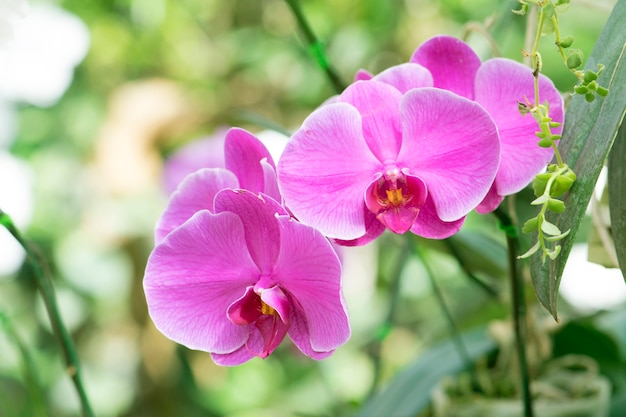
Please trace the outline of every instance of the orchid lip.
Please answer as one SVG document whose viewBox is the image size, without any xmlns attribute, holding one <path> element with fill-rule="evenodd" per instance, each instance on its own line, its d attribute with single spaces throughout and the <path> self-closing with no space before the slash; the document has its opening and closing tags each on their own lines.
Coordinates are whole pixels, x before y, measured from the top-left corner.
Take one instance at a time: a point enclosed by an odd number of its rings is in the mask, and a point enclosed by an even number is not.
<svg viewBox="0 0 626 417">
<path fill-rule="evenodd" d="M 420 209 L 427 197 L 427 188 L 422 180 L 406 173 L 395 165 L 386 161 L 384 173 L 379 173 L 376 179 L 371 183 L 366 192 L 365 201 L 367 207 L 376 217 L 382 223 L 394 233 L 402 234 L 409 230 L 415 221 Z"/>
<path fill-rule="evenodd" d="M 279 345 L 288 330 L 290 305 L 286 296 L 280 287 L 263 288 L 261 284 L 263 279 L 254 286 L 247 286 L 244 295 L 230 305 L 227 311 L 227 315 L 232 324 L 250 326 L 251 332 L 255 327 L 263 338 L 263 346 L 260 352 L 249 346 L 249 340 L 246 345 L 252 354 L 264 358 L 270 355 L 273 350 Z"/>
</svg>

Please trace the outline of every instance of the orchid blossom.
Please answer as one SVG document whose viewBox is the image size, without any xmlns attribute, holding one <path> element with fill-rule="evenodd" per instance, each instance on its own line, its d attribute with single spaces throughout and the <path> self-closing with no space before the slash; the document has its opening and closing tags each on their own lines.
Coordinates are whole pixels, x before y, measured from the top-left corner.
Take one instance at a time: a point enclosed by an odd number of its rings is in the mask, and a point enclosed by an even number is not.
<svg viewBox="0 0 626 417">
<path fill-rule="evenodd" d="M 393 67 L 378 75 L 374 76 L 362 70 L 356 74 L 355 80 L 366 80 L 373 79 L 389 83 L 404 91 L 413 88 L 423 87 L 423 82 L 414 82 L 414 77 L 407 77 L 401 67 L 408 65 L 415 65 L 427 70 L 432 77 L 432 85 L 437 88 L 445 89 L 477 102 L 490 114 L 498 128 L 501 144 L 501 162 L 494 182 L 488 194 L 475 210 L 481 213 L 487 213 L 496 209 L 505 196 L 518 192 L 529 184 L 537 173 L 541 172 L 551 160 L 553 156 L 553 148 L 542 148 L 537 145 L 538 139 L 534 133 L 538 130 L 537 123 L 531 115 L 524 115 L 519 111 L 520 106 L 532 107 L 538 104 L 548 104 L 552 121 L 562 123 L 564 118 L 562 97 L 550 79 L 540 73 L 539 78 L 540 103 L 534 103 L 534 77 L 531 69 L 513 60 L 502 58 L 489 59 L 483 63 L 473 50 L 461 40 L 448 36 L 436 36 L 426 41 L 414 52 L 409 63 Z M 563 126 L 558 126 L 551 129 L 553 134 L 560 134 Z"/>
<path fill-rule="evenodd" d="M 427 86 L 433 80 L 425 69 L 416 64 L 405 64 L 400 68 L 382 76 L 392 80 L 402 80 L 407 85 L 412 82 L 421 86 L 404 92 L 382 80 L 358 81 L 350 86 L 334 101 L 319 108 L 309 116 L 287 145 L 277 167 L 280 189 L 288 207 L 299 220 L 316 228 L 326 235 L 347 244 L 359 245 L 374 239 L 387 228 L 396 233 L 411 232 L 429 238 L 444 238 L 459 230 L 466 214 L 482 201 L 493 181 L 498 167 L 500 146 L 496 127 L 488 113 L 478 104 L 456 94 Z"/>
<path fill-rule="evenodd" d="M 336 254 L 328 240 L 313 228 L 297 222 L 287 214 L 282 206 L 272 199 L 243 190 L 224 189 L 215 195 L 212 212 L 203 208 L 157 243 L 148 261 L 144 279 L 144 288 L 150 316 L 157 327 L 167 337 L 192 349 L 208 351 L 217 364 L 230 366 L 240 364 L 254 357 L 265 358 L 273 352 L 287 334 L 303 353 L 314 359 L 324 359 L 349 338 L 350 332 L 346 309 L 341 290 L 341 267 Z"/>
<path fill-rule="evenodd" d="M 245 189 L 255 193 L 261 193 L 281 203 L 281 199 L 276 180 L 275 164 L 270 154 L 264 145 L 253 135 L 245 130 L 237 128 L 232 128 L 226 133 L 224 141 L 224 155 L 223 160 L 214 158 L 222 167 L 200 169 L 186 177 L 171 196 L 169 204 L 157 224 L 155 231 L 155 242 L 159 242 L 168 234 L 183 223 L 198 211 L 206 209 L 214 213 L 213 204 L 213 199 L 218 192 L 226 188 L 235 189 Z M 188 164 L 183 164 L 181 169 L 185 169 Z M 210 161 L 210 156 L 206 155 L 206 160 Z"/>
</svg>

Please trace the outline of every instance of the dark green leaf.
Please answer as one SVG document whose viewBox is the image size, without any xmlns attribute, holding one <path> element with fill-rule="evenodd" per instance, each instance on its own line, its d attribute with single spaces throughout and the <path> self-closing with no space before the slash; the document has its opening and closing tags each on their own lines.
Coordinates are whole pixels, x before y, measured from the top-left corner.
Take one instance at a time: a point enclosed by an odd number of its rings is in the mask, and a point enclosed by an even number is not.
<svg viewBox="0 0 626 417">
<path fill-rule="evenodd" d="M 370 399 L 358 413 L 359 417 L 379 417 L 383 416 L 404 417 L 414 417 L 430 403 L 430 395 L 432 390 L 444 376 L 457 374 L 463 370 L 465 366 L 452 341 L 446 341 L 421 354 L 417 361 L 395 377 L 382 392 Z M 467 352 L 471 359 L 475 359 L 495 349 L 495 342 L 488 337 L 485 328 L 479 328 L 461 334 Z"/>
<path fill-rule="evenodd" d="M 610 150 L 625 112 L 626 106 L 626 95 L 623 90 L 626 83 L 626 32 L 623 25 L 626 20 L 626 0 L 619 0 L 616 5 L 594 48 L 586 67 L 594 70 L 599 62 L 607 66 L 598 79 L 600 84 L 609 88 L 609 94 L 604 98 L 600 98 L 592 103 L 587 103 L 583 96 L 573 96 L 566 114 L 563 137 L 559 148 L 566 162 L 576 173 L 578 178 L 570 191 L 564 198 L 566 212 L 549 217 L 560 230 L 571 230 L 570 234 L 560 242 L 562 248 L 560 256 L 554 261 L 543 262 L 539 253 L 531 257 L 531 272 L 534 285 L 539 301 L 557 320 L 557 298 L 561 277 L 568 257 L 573 245 L 598 177 Z"/>
<path fill-rule="evenodd" d="M 619 265 L 623 275 L 626 279 L 626 125 L 622 124 L 610 154 L 609 156 L 608 173 L 609 206 L 611 223 L 611 230 L 615 245 L 616 253 Z"/>
</svg>

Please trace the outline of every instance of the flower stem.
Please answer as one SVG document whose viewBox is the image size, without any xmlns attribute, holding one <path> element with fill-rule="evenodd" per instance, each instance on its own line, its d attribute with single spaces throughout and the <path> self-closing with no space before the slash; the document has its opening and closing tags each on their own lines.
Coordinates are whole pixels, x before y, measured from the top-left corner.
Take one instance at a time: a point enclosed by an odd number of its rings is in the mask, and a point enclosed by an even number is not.
<svg viewBox="0 0 626 417">
<path fill-rule="evenodd" d="M 527 334 L 525 292 L 524 283 L 521 272 L 521 265 L 516 258 L 520 248 L 519 238 L 517 229 L 513 223 L 509 214 L 499 207 L 494 211 L 494 215 L 498 218 L 505 233 L 507 241 L 509 266 L 509 274 L 511 290 L 511 295 L 512 315 L 516 346 L 520 370 L 521 387 L 523 400 L 524 417 L 534 417 L 532 397 L 530 390 L 530 380 L 526 350 L 526 332 Z"/>
<path fill-rule="evenodd" d="M 328 61 L 325 54 L 323 44 L 317 39 L 303 13 L 298 0 L 285 0 L 292 12 L 310 50 L 314 56 L 318 64 L 325 72 L 327 77 L 333 86 L 338 95 L 344 90 L 345 86 L 336 72 L 331 66 Z"/>
<path fill-rule="evenodd" d="M 73 382 L 81 403 L 82 411 L 84 417 L 95 417 L 82 382 L 78 355 L 70 335 L 62 320 L 59 309 L 57 304 L 56 297 L 49 272 L 43 259 L 23 237 L 19 231 L 15 226 L 10 216 L 0 209 L 0 224 L 6 228 L 26 251 L 27 258 L 33 270 L 36 282 L 44 302 L 51 324 L 54 333 L 61 347 L 67 368 L 66 371 L 71 378 Z"/>
<path fill-rule="evenodd" d="M 30 389 L 31 407 L 34 416 L 48 416 L 49 414 L 46 410 L 46 405 L 40 381 L 37 372 L 36 365 L 26 345 L 10 321 L 9 316 L 0 310 L 0 328 L 4 328 L 9 338 L 12 339 L 20 352 L 23 361 L 25 374 L 25 382 Z"/>
</svg>

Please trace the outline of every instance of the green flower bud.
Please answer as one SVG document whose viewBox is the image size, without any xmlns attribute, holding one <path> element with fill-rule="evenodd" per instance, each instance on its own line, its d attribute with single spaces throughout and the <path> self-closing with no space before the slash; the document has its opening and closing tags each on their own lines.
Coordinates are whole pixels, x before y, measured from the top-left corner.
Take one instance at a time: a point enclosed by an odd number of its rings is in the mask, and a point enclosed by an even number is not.
<svg viewBox="0 0 626 417">
<path fill-rule="evenodd" d="M 552 185 L 550 192 L 550 197 L 558 197 L 562 195 L 569 190 L 572 186 L 575 180 L 575 173 L 573 176 L 565 174 L 558 177 Z"/>
<path fill-rule="evenodd" d="M 565 209 L 565 205 L 563 201 L 556 199 L 551 198 L 548 202 L 548 209 L 556 213 L 560 213 L 564 211 Z"/>
<path fill-rule="evenodd" d="M 547 184 L 548 180 L 550 179 L 551 175 L 550 173 L 541 173 L 543 174 L 539 174 L 534 178 L 532 187 L 533 187 L 534 194 L 537 198 L 538 197 L 544 194 Z"/>
<path fill-rule="evenodd" d="M 530 113 L 530 109 L 528 105 L 522 102 L 518 102 L 518 109 L 519 113 L 523 116 L 529 113 Z"/>
<path fill-rule="evenodd" d="M 598 87 L 597 92 L 598 95 L 602 97 L 606 97 L 609 91 L 609 90 L 603 87 Z"/>
<path fill-rule="evenodd" d="M 542 35 L 549 35 L 555 32 L 555 26 L 551 18 L 554 13 L 554 7 L 551 5 L 544 7 L 545 13 L 546 11 L 545 15 L 547 19 L 545 20 L 542 29 Z"/>
<path fill-rule="evenodd" d="M 568 54 L 567 59 L 567 65 L 569 69 L 574 69 L 578 67 L 582 64 L 583 56 L 582 51 L 578 49 L 571 49 Z"/>
<path fill-rule="evenodd" d="M 595 80 L 590 82 L 587 85 L 588 89 L 593 91 L 597 90 L 598 84 L 597 86 L 597 82 Z"/>
<path fill-rule="evenodd" d="M 544 219 L 544 220 L 541 224 L 541 229 L 545 234 L 553 236 L 557 236 L 561 234 L 561 232 L 559 228 L 554 224 Z"/>
<path fill-rule="evenodd" d="M 588 88 L 584 85 L 577 85 L 574 89 L 577 94 L 583 95 L 587 93 L 588 92 Z"/>
<path fill-rule="evenodd" d="M 584 75 L 583 79 L 585 83 L 589 83 L 592 81 L 596 80 L 598 76 L 596 73 L 590 70 L 586 70 L 584 74 Z"/>
<path fill-rule="evenodd" d="M 523 226 L 522 227 L 522 232 L 525 233 L 531 233 L 537 230 L 538 228 L 538 218 L 534 217 L 525 222 Z"/>
<path fill-rule="evenodd" d="M 585 96 L 586 101 L 590 103 L 594 101 L 595 97 L 594 93 L 592 92 L 588 92 Z"/>
<path fill-rule="evenodd" d="M 562 47 L 563 48 L 568 48 L 573 44 L 574 38 L 573 36 L 567 36 L 563 38 L 562 38 L 558 45 Z"/>
<path fill-rule="evenodd" d="M 521 16 L 525 16 L 527 14 L 529 7 L 528 3 L 524 2 L 525 1 L 520 1 L 521 5 L 521 8 L 518 10 L 512 10 L 513 13 Z"/>
<path fill-rule="evenodd" d="M 538 146 L 544 148 L 548 148 L 552 146 L 553 142 L 551 139 L 551 138 L 544 137 L 538 142 Z"/>
</svg>

